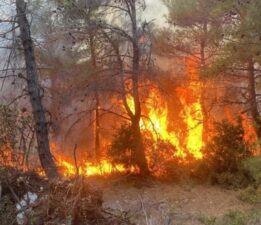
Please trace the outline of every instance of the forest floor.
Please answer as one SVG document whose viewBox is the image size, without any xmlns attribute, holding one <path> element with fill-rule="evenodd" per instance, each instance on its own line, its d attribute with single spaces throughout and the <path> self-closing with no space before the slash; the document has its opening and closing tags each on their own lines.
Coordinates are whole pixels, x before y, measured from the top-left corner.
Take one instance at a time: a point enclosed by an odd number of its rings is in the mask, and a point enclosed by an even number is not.
<svg viewBox="0 0 261 225">
<path fill-rule="evenodd" d="M 120 212 L 127 211 L 132 221 L 139 225 L 214 225 L 218 224 L 231 225 L 242 225 L 246 224 L 261 225 L 261 204 L 254 205 L 240 200 L 240 194 L 243 190 L 227 190 L 217 186 L 193 184 L 179 184 L 153 181 L 148 184 L 144 185 L 126 182 L 127 183 L 108 180 L 96 179 L 89 181 L 94 185 L 103 190 L 104 207 L 112 208 Z M 247 223 L 247 216 L 254 211 L 259 213 L 254 213 L 254 223 Z M 223 221 L 225 217 L 231 217 L 227 222 Z"/>
</svg>

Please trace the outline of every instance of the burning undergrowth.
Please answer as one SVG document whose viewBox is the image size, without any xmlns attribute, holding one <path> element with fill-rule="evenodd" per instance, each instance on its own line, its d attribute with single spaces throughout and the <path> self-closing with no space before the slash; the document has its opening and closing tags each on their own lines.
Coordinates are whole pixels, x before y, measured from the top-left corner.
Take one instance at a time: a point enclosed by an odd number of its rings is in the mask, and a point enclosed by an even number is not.
<svg viewBox="0 0 261 225">
<path fill-rule="evenodd" d="M 149 87 L 143 92 L 142 101 L 141 117 L 139 125 L 142 135 L 146 158 L 151 174 L 157 177 L 177 177 L 181 172 L 185 170 L 187 174 L 196 174 L 201 163 L 212 164 L 208 162 L 213 158 L 213 153 L 209 147 L 215 141 L 215 137 L 222 136 L 214 122 L 223 119 L 227 120 L 231 126 L 241 131 L 242 136 L 240 140 L 245 149 L 251 149 L 251 154 L 255 154 L 258 149 L 257 140 L 257 135 L 251 119 L 245 114 L 239 115 L 240 121 L 237 120 L 238 114 L 231 108 L 227 107 L 224 117 L 215 116 L 208 119 L 204 111 L 203 85 L 203 81 L 200 80 L 196 63 L 190 59 L 186 59 L 186 81 L 172 89 L 175 98 L 179 104 L 179 108 L 172 104 L 157 85 L 150 81 L 146 81 L 143 86 Z M 62 172 L 65 176 L 71 176 L 77 173 L 87 176 L 100 175 L 108 175 L 116 173 L 139 173 L 139 169 L 135 157 L 133 133 L 130 122 L 119 123 L 115 121 L 116 124 L 120 124 L 118 129 L 110 141 L 106 140 L 106 146 L 100 155 L 99 159 L 94 159 L 80 156 L 76 156 L 80 151 L 71 153 L 71 157 L 65 157 L 62 153 L 62 149 L 57 145 L 52 145 L 53 153 Z M 131 111 L 135 113 L 134 99 L 131 94 L 127 94 L 127 103 Z M 124 111 L 123 105 L 122 101 L 113 99 L 113 103 L 121 106 L 121 110 Z M 126 82 L 126 90 L 131 90 L 131 84 Z M 233 151 L 233 146 L 230 146 L 230 150 Z M 227 143 L 215 143 L 218 145 Z"/>
<path fill-rule="evenodd" d="M 168 92 L 172 91 L 172 96 L 167 96 L 165 92 L 155 82 L 147 80 L 143 82 L 141 93 L 141 117 L 139 122 L 139 126 L 143 141 L 145 157 L 151 174 L 157 177 L 177 177 L 181 172 L 185 170 L 187 174 L 196 172 L 199 164 L 207 162 L 212 158 L 213 153 L 209 147 L 211 142 L 215 141 L 215 137 L 221 135 L 215 126 L 215 121 L 220 121 L 220 119 L 226 119 L 230 124 L 242 130 L 242 143 L 244 142 L 248 149 L 250 145 L 252 149 L 258 150 L 257 142 L 258 138 L 252 120 L 245 114 L 240 115 L 240 123 L 236 119 L 238 115 L 232 108 L 226 107 L 224 116 L 220 118 L 217 114 L 211 117 L 205 113 L 203 81 L 199 77 L 197 63 L 187 57 L 186 61 L 184 81 L 180 84 L 175 86 L 172 85 Z M 71 177 L 75 175 L 92 176 L 103 176 L 120 173 L 140 173 L 138 163 L 135 158 L 135 152 L 134 148 L 135 142 L 130 120 L 123 121 L 118 119 L 112 121 L 116 124 L 113 137 L 100 140 L 101 149 L 99 154 L 95 157 L 89 153 L 93 151 L 92 147 L 88 146 L 76 148 L 69 150 L 64 143 L 56 143 L 55 137 L 50 146 L 58 168 L 61 174 L 66 177 Z M 9 138 L 14 136 L 12 126 L 7 129 L 7 135 L 3 136 L 0 148 L 0 163 L 4 166 L 10 166 L 27 170 L 33 168 L 28 165 L 30 152 L 34 143 L 32 132 L 27 132 L 29 139 L 27 144 L 29 149 L 28 151 L 14 151 L 17 147 L 17 141 Z M 126 81 L 126 102 L 130 110 L 135 115 L 135 110 L 134 99 L 131 93 L 132 84 Z M 112 96 L 111 103 L 118 106 L 118 110 L 116 114 L 125 116 L 126 114 L 121 97 L 116 99 Z M 11 122 L 15 128 L 17 118 L 9 115 L 7 118 L 13 118 Z M 77 135 L 82 137 L 86 135 L 77 130 Z M 39 175 L 44 172 L 38 170 Z M 174 104 L 171 98 L 176 99 Z M 23 149 L 18 145 L 18 150 Z M 30 124 L 24 122 L 19 124 Z M 254 154 L 253 150 L 250 154 Z M 33 162 L 37 160 L 30 160 Z"/>
<path fill-rule="evenodd" d="M 200 164 L 208 163 L 214 154 L 208 148 L 215 142 L 215 137 L 224 135 L 218 129 L 214 121 L 220 121 L 220 118 L 208 118 L 204 111 L 203 82 L 199 78 L 197 63 L 190 59 L 186 59 L 186 81 L 172 90 L 179 105 L 178 109 L 173 109 L 173 104 L 171 105 L 163 91 L 156 86 L 153 82 L 149 81 L 144 82 L 143 88 L 147 85 L 147 90 L 143 92 L 142 103 L 141 118 L 139 124 L 140 130 L 142 135 L 146 158 L 151 174 L 157 177 L 179 177 L 183 170 L 188 174 L 195 174 Z M 87 176 L 98 175 L 108 175 L 116 173 L 139 173 L 139 168 L 135 157 L 133 133 L 130 122 L 125 122 L 120 125 L 113 137 L 102 151 L 98 160 L 87 159 L 82 161 L 82 157 L 70 157 L 69 161 L 61 154 L 62 150 L 56 145 L 51 145 L 59 166 L 62 168 L 62 173 L 68 177 L 77 173 Z M 257 149 L 257 145 L 253 147 L 258 140 L 255 129 L 251 120 L 246 114 L 239 115 L 241 121 L 237 121 L 237 113 L 228 113 L 222 118 L 227 120 L 233 129 L 233 125 L 242 132 L 240 142 L 245 149 Z M 135 112 L 134 99 L 131 94 L 127 94 L 127 104 L 134 115 Z M 114 104 L 124 105 L 121 100 L 113 100 Z M 127 82 L 126 89 L 130 91 L 132 85 Z M 226 143 L 214 143 L 219 146 Z M 176 118 L 172 117 L 174 110 Z M 239 137 L 231 137 L 236 139 Z M 75 156 L 75 152 L 71 154 Z M 227 135 L 229 135 L 229 128 Z"/>
</svg>

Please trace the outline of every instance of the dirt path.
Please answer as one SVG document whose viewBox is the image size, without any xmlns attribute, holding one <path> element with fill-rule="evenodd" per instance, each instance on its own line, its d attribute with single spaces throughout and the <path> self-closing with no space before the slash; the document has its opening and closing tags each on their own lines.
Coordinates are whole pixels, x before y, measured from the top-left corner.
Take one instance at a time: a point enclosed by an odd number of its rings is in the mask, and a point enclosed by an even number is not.
<svg viewBox="0 0 261 225">
<path fill-rule="evenodd" d="M 122 211 L 128 211 L 131 215 L 131 216 L 138 225 L 200 225 L 199 218 L 212 217 L 220 218 L 229 211 L 234 210 L 245 211 L 251 208 L 251 205 L 243 202 L 238 199 L 238 192 L 227 190 L 212 186 L 190 185 L 182 186 L 174 184 L 166 184 L 157 182 L 149 187 L 136 188 L 129 185 L 112 185 L 107 183 L 102 185 L 104 192 L 104 206 L 116 209 Z"/>
</svg>

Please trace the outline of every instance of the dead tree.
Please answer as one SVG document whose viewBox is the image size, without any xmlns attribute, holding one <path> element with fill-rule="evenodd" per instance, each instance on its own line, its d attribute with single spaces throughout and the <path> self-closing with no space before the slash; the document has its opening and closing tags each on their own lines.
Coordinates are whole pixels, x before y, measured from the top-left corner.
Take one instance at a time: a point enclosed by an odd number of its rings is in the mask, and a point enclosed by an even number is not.
<svg viewBox="0 0 261 225">
<path fill-rule="evenodd" d="M 34 52 L 34 48 L 32 38 L 31 39 L 30 26 L 26 14 L 26 3 L 22 0 L 16 0 L 17 19 L 20 29 L 20 36 L 22 43 L 24 51 L 24 56 L 26 67 L 27 83 L 28 91 L 30 98 L 35 126 L 38 149 L 39 158 L 42 166 L 46 174 L 50 178 L 55 178 L 58 174 L 52 155 L 50 149 L 49 143 L 47 123 L 45 115 L 45 111 L 42 103 L 42 99 L 41 88 L 39 82 L 37 66 L 35 57 Z"/>
</svg>

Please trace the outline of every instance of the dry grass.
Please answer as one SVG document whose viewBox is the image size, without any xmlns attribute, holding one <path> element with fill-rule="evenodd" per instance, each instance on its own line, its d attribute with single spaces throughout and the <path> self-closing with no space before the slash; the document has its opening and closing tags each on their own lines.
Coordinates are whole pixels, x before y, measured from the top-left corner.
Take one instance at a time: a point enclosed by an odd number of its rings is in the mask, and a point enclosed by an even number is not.
<svg viewBox="0 0 261 225">
<path fill-rule="evenodd" d="M 226 190 L 219 187 L 204 185 L 180 185 L 155 182 L 149 187 L 147 186 L 139 187 L 128 184 L 113 184 L 109 182 L 100 181 L 95 183 L 104 189 L 104 206 L 123 211 L 129 212 L 133 221 L 140 225 L 202 225 L 202 217 L 209 225 L 216 224 L 216 220 L 220 220 L 229 212 L 247 212 L 253 208 L 253 205 L 242 201 L 238 198 L 240 191 Z"/>
</svg>

